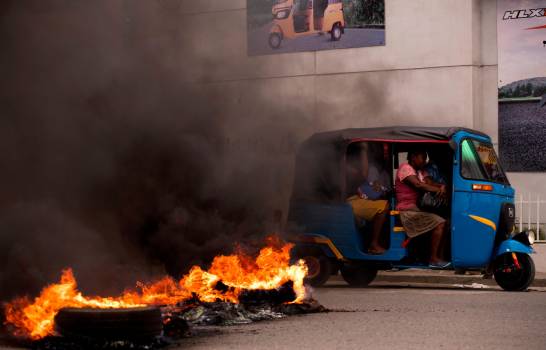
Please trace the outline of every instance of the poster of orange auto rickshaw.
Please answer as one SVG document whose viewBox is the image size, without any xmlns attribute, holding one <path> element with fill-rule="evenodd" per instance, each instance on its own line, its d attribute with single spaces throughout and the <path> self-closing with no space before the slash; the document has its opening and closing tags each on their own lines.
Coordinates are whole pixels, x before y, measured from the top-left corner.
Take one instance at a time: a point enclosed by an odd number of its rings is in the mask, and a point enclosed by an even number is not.
<svg viewBox="0 0 546 350">
<path fill-rule="evenodd" d="M 507 171 L 520 172 L 546 172 L 546 154 L 545 150 L 546 132 L 546 0 L 497 0 L 498 63 L 499 133 L 499 151 L 502 162 Z"/>
<path fill-rule="evenodd" d="M 248 55 L 262 55 L 291 52 L 312 51 L 385 45 L 385 5 L 384 0 L 247 0 L 247 25 Z"/>
</svg>

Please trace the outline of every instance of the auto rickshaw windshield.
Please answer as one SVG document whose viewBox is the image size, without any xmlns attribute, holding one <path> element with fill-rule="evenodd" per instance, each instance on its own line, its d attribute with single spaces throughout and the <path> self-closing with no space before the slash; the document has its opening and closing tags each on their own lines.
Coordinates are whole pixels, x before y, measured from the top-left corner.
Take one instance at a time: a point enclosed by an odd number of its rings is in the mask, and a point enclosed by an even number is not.
<svg viewBox="0 0 546 350">
<path fill-rule="evenodd" d="M 474 139 L 466 139 L 461 142 L 461 155 L 462 159 L 461 174 L 464 178 L 478 180 L 491 181 L 505 184 L 509 184 L 508 180 L 498 161 L 497 156 L 493 147 L 491 144 L 478 141 Z"/>
</svg>

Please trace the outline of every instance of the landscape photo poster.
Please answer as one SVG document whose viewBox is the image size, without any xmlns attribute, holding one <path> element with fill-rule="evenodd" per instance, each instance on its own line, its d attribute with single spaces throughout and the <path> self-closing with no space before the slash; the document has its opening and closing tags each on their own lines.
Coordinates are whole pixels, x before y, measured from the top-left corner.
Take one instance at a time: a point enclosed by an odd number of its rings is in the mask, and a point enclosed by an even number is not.
<svg viewBox="0 0 546 350">
<path fill-rule="evenodd" d="M 513 172 L 546 172 L 546 0 L 497 0 L 498 65 L 499 137 L 499 151 L 501 160 L 505 170 Z"/>
<path fill-rule="evenodd" d="M 385 0 L 247 0 L 247 31 L 248 55 L 262 55 L 295 52 L 324 50 L 385 45 Z"/>
</svg>

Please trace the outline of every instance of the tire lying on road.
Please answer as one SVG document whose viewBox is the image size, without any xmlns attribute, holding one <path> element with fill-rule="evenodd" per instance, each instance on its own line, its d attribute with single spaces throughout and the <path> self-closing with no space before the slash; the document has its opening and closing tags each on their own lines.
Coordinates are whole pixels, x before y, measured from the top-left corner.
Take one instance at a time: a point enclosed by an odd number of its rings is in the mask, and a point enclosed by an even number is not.
<svg viewBox="0 0 546 350">
<path fill-rule="evenodd" d="M 140 308 L 112 309 L 80 308 L 64 308 L 59 311 L 55 318 L 55 324 L 57 332 L 62 336 L 71 337 L 84 337 L 100 339 L 115 340 L 121 339 L 126 340 L 142 340 L 151 339 L 160 335 L 163 329 L 163 324 L 160 309 L 156 307 L 144 307 Z"/>
<path fill-rule="evenodd" d="M 377 269 L 371 267 L 364 264 L 346 264 L 341 267 L 340 271 L 343 278 L 350 286 L 357 287 L 365 287 L 369 285 L 373 281 L 377 275 Z"/>
</svg>

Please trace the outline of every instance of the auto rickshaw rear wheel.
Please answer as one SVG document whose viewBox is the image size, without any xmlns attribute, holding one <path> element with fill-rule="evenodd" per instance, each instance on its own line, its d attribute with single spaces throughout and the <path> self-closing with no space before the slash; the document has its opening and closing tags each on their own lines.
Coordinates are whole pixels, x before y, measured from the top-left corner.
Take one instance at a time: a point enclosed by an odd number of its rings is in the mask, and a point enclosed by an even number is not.
<svg viewBox="0 0 546 350">
<path fill-rule="evenodd" d="M 343 265 L 340 270 L 341 274 L 343 278 L 350 286 L 359 287 L 365 287 L 369 285 L 373 281 L 377 275 L 377 269 L 367 265 L 363 264 L 356 264 L 352 265 Z"/>
<path fill-rule="evenodd" d="M 268 42 L 269 42 L 270 47 L 273 49 L 277 49 L 280 47 L 282 40 L 282 38 L 280 34 L 275 32 L 274 33 L 270 33 Z"/>
<path fill-rule="evenodd" d="M 516 255 L 519 266 L 516 266 L 511 253 L 507 253 L 498 257 L 495 263 L 495 269 L 494 276 L 498 285 L 505 290 L 510 291 L 525 291 L 530 286 L 534 279 L 535 275 L 535 266 L 533 260 L 528 254 L 516 253 Z"/>
<path fill-rule="evenodd" d="M 339 23 L 337 23 L 332 27 L 331 34 L 331 40 L 334 41 L 339 41 L 341 38 L 342 33 L 342 29 Z"/>
<path fill-rule="evenodd" d="M 308 269 L 308 273 L 305 279 L 305 283 L 309 284 L 314 287 L 319 287 L 325 284 L 334 271 L 334 267 L 331 259 L 324 255 L 324 254 L 321 250 L 309 248 L 308 249 L 295 247 L 292 253 L 293 260 L 303 259 Z"/>
</svg>

